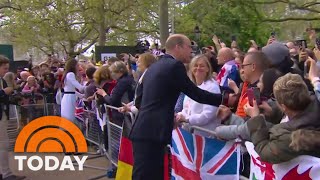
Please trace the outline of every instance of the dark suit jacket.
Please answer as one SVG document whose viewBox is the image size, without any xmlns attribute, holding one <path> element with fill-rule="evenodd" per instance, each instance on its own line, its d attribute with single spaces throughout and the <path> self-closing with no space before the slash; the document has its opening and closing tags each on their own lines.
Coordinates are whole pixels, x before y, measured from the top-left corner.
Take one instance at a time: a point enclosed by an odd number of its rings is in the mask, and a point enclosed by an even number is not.
<svg viewBox="0 0 320 180">
<path fill-rule="evenodd" d="M 0 110 L 0 119 L 1 121 L 3 111 L 2 107 L 5 106 L 7 107 L 5 112 L 8 118 L 9 118 L 9 96 L 5 94 L 4 90 L 2 89 L 0 89 L 0 105 L 1 103 Z M 7 84 L 5 80 L 3 78 L 2 80 L 3 84 L 3 88 L 6 88 L 7 86 Z"/>
<path fill-rule="evenodd" d="M 217 106 L 221 105 L 222 95 L 220 94 L 213 94 L 199 88 L 191 81 L 187 75 L 185 67 L 182 62 L 175 60 L 171 55 L 164 55 L 161 59 L 149 67 L 143 79 L 142 83 L 143 89 L 141 106 L 138 114 L 131 131 L 130 135 L 130 139 L 134 141 L 150 141 L 164 143 L 171 143 L 172 132 L 174 124 L 174 108 L 180 92 L 182 92 L 194 100 L 201 103 Z"/>
</svg>

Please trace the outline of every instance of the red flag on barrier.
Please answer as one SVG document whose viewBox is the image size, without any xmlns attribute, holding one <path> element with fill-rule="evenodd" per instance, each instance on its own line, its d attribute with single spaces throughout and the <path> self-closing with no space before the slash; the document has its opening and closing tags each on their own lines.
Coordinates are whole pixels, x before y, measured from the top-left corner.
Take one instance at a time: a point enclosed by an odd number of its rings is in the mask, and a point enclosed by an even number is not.
<svg viewBox="0 0 320 180">
<path fill-rule="evenodd" d="M 116 180 L 131 180 L 132 178 L 133 164 L 134 163 L 133 156 L 133 152 L 132 143 L 130 139 L 129 138 L 129 134 L 132 126 L 128 119 L 127 120 L 127 116 L 123 124 L 123 130 L 120 144 L 120 148 L 118 160 L 118 167 L 116 176 Z M 164 157 L 164 180 L 169 180 L 170 178 L 170 162 L 170 149 L 168 148 Z"/>
</svg>

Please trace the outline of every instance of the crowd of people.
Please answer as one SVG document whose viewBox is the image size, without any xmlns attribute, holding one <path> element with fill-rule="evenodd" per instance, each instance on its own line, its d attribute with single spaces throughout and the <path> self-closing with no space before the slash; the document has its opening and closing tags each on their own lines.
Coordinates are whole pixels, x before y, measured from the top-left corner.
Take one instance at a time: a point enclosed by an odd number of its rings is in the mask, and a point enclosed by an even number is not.
<svg viewBox="0 0 320 180">
<path fill-rule="evenodd" d="M 30 64 L 25 67 L 17 68 L 17 72 L 8 72 L 9 68 L 9 60 L 3 56 L 0 57 L 0 66 L 6 69 L 2 69 L 1 80 L 7 86 L 1 86 L 1 105 L 9 103 L 24 107 L 40 104 L 49 103 L 59 104 L 61 107 L 61 116 L 77 124 L 75 113 L 79 99 L 87 110 L 94 110 L 99 107 L 103 112 L 105 110 L 102 105 L 106 104 L 117 107 L 122 107 L 119 111 L 111 110 L 110 114 L 114 123 L 121 126 L 124 118 L 123 112 L 130 111 L 137 113 L 138 101 L 134 101 L 135 91 L 137 84 L 141 83 L 142 78 L 137 75 L 138 71 L 143 72 L 153 63 L 156 61 L 157 57 L 150 53 L 138 54 L 135 56 L 123 53 L 120 58 L 112 57 L 102 64 L 97 65 L 87 61 L 81 62 L 75 59 L 71 59 L 65 62 L 49 55 L 47 60 L 37 65 Z M 5 160 L 9 157 L 6 153 L 1 156 L 1 163 L 5 162 L 2 166 L 2 176 L 4 179 L 11 178 L 24 178 L 12 175 Z M 1 136 L 0 142 L 4 149 L 8 149 L 8 136 L 5 136 L 6 132 L 6 125 L 1 125 L 3 136 Z M 22 107 L 20 110 L 21 118 L 27 118 L 28 115 Z M 3 123 L 8 121 L 9 114 L 3 113 Z M 5 101 L 3 97 L 9 98 Z M 4 87 L 8 87 L 7 91 Z M 35 115 L 31 113 L 30 116 Z"/>
<path fill-rule="evenodd" d="M 123 113 L 132 112 L 136 117 L 130 137 L 133 142 L 133 148 L 135 161 L 133 175 L 133 179 L 163 179 L 163 162 L 164 146 L 171 143 L 171 130 L 178 125 L 186 129 L 190 126 L 198 126 L 216 132 L 212 134 L 196 131 L 194 133 L 211 138 L 216 138 L 227 141 L 237 139 L 253 142 L 261 160 L 272 163 L 278 163 L 285 162 L 300 155 L 308 155 L 320 157 L 319 146 L 320 126 L 320 80 L 319 76 L 320 54 L 317 44 L 310 38 L 310 43 L 316 45 L 308 49 L 299 41 L 289 41 L 285 43 L 278 42 L 275 37 L 271 37 L 264 47 L 260 47 L 252 40 L 252 45 L 245 53 L 234 40 L 229 48 L 214 35 L 213 40 L 213 45 L 201 49 L 201 54 L 195 54 L 192 48 L 190 39 L 183 35 L 171 35 L 165 45 L 166 53 L 155 53 L 151 51 L 135 55 L 123 53 L 118 57 L 113 57 L 98 66 L 90 62 L 80 62 L 74 59 L 65 61 L 49 56 L 46 61 L 36 65 L 31 64 L 25 68 L 18 68 L 17 72 L 8 72 L 9 61 L 5 56 L 0 56 L 0 95 L 1 99 L 0 146 L 0 179 L 23 179 L 23 177 L 13 175 L 8 167 L 8 147 L 6 131 L 9 101 L 19 105 L 35 104 L 42 100 L 36 94 L 45 94 L 47 102 L 61 104 L 61 116 L 76 123 L 75 110 L 79 100 L 83 102 L 86 109 L 91 110 L 98 108 L 104 111 L 101 105 L 106 104 L 120 108 L 109 112 L 112 121 L 121 126 L 124 119 Z M 250 159 L 248 154 L 244 153 L 244 166 L 241 173 L 245 176 L 249 176 Z M 154 155 L 158 153 L 159 159 Z"/>
</svg>

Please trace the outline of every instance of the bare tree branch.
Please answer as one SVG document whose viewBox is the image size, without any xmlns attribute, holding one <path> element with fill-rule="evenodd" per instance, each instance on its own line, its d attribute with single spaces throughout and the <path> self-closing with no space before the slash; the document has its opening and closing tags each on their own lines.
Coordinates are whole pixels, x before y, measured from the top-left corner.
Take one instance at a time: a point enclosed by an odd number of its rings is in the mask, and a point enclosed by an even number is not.
<svg viewBox="0 0 320 180">
<path fill-rule="evenodd" d="M 137 32 L 135 33 L 139 32 L 144 33 L 149 33 L 154 32 L 159 33 L 159 31 L 155 29 L 153 30 L 139 29 L 125 29 L 118 26 L 111 26 L 112 29 L 116 29 L 122 31 L 126 33 L 129 32 Z"/>
<path fill-rule="evenodd" d="M 0 5 L 0 10 L 3 9 L 10 9 L 15 10 L 22 11 L 22 9 L 20 5 L 17 5 L 17 7 L 13 6 L 11 2 L 9 1 L 5 2 L 7 3 L 1 4 Z"/>
<path fill-rule="evenodd" d="M 286 18 L 272 19 L 267 18 L 261 20 L 264 22 L 278 22 L 293 21 L 311 21 L 320 20 L 320 17 L 290 17 Z"/>
<path fill-rule="evenodd" d="M 100 36 L 98 36 L 94 38 L 89 45 L 88 45 L 77 52 L 75 53 L 79 54 L 82 53 L 86 51 L 96 43 L 99 37 Z"/>
<path fill-rule="evenodd" d="M 284 3 L 288 3 L 288 1 L 284 0 L 274 0 L 272 1 L 252 1 L 252 3 L 257 4 L 269 4 Z"/>
</svg>

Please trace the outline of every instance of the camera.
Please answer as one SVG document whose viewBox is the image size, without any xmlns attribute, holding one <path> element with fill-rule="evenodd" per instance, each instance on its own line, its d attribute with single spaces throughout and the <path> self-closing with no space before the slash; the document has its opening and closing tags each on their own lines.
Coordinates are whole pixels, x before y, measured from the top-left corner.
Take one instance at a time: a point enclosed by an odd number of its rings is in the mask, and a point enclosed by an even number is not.
<svg viewBox="0 0 320 180">
<path fill-rule="evenodd" d="M 138 41 L 135 47 L 136 47 L 137 54 L 138 53 L 143 53 L 149 50 L 150 44 L 147 40 L 143 40 L 145 41 Z"/>
<path fill-rule="evenodd" d="M 295 45 L 303 49 L 307 48 L 307 41 L 304 39 L 297 38 L 296 42 L 295 40 Z"/>
</svg>

